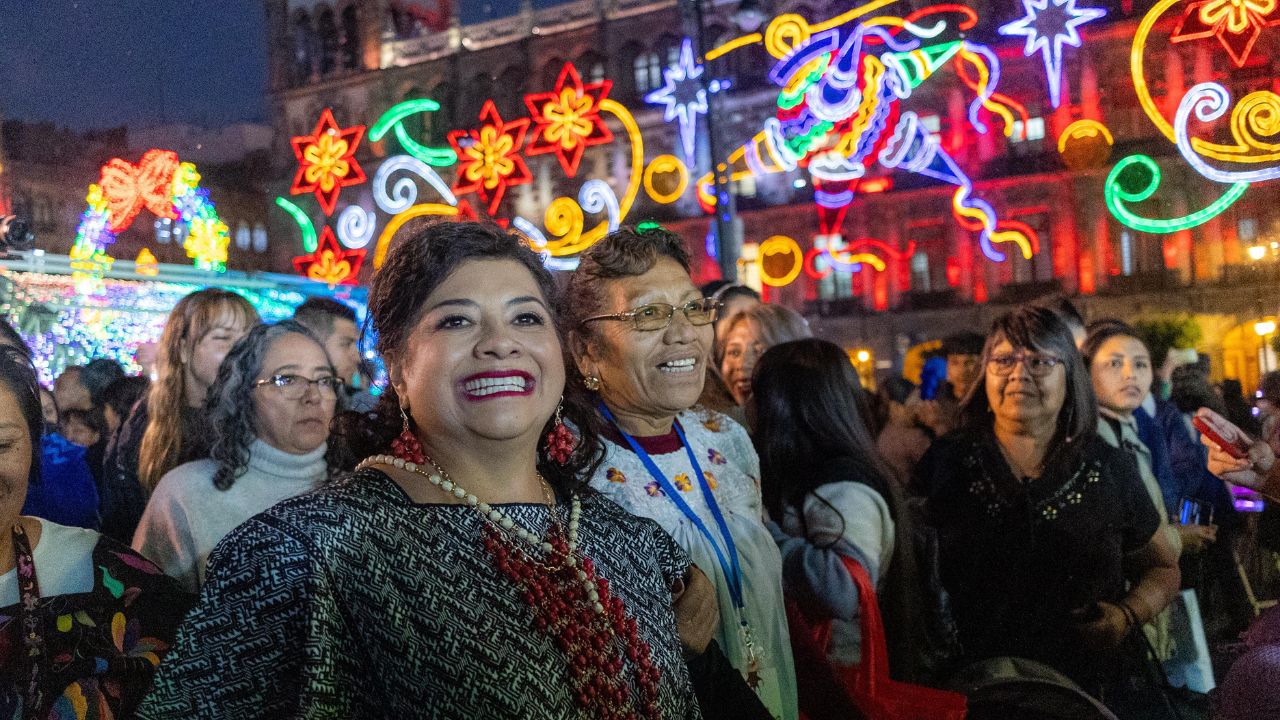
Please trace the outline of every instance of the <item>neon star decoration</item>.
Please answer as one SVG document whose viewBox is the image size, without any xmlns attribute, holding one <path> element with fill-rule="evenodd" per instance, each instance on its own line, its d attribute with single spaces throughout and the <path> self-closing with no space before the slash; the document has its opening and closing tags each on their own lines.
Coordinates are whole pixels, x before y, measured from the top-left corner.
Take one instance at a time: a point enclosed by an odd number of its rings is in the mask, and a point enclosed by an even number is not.
<svg viewBox="0 0 1280 720">
<path fill-rule="evenodd" d="M 530 118 L 521 118 L 507 122 L 502 119 L 493 101 L 488 99 L 483 106 L 479 118 L 483 124 L 477 129 L 451 131 L 447 137 L 460 159 L 458 177 L 452 189 L 459 194 L 476 193 L 486 204 L 489 215 L 496 216 L 507 187 L 531 183 L 532 177 L 521 153 L 530 122 Z"/>
<path fill-rule="evenodd" d="M 1215 37 L 1230 56 L 1237 67 L 1243 67 L 1264 27 L 1280 25 L 1280 3 L 1275 0 L 1201 0 L 1188 6 L 1170 39 L 1174 43 L 1211 37 Z"/>
<path fill-rule="evenodd" d="M 316 252 L 294 258 L 293 263 L 297 271 L 308 278 L 332 286 L 340 284 L 356 284 L 359 271 L 366 255 L 365 249 L 345 249 L 339 245 L 332 229 L 326 226 L 322 229 Z"/>
<path fill-rule="evenodd" d="M 1037 51 L 1041 54 L 1045 67 L 1051 103 L 1056 109 L 1061 103 L 1061 89 L 1063 49 L 1066 45 L 1078 48 L 1083 44 L 1078 28 L 1082 25 L 1105 16 L 1106 10 L 1099 8 L 1081 8 L 1076 6 L 1076 0 L 1022 0 L 1025 16 L 999 28 L 1000 33 L 1009 36 L 1023 35 L 1027 38 L 1024 53 L 1028 58 Z"/>
<path fill-rule="evenodd" d="M 664 106 L 664 119 L 668 122 L 678 119 L 680 138 L 686 161 L 691 163 L 696 147 L 696 134 L 698 118 L 708 112 L 707 92 L 700 79 L 706 68 L 695 60 L 691 39 L 684 38 L 677 64 L 664 69 L 664 86 L 644 96 L 646 103 Z"/>
<path fill-rule="evenodd" d="M 291 188 L 292 196 L 313 192 L 326 216 L 332 215 L 342 188 L 363 183 L 366 179 L 365 173 L 354 157 L 365 131 L 365 126 L 359 125 L 340 129 L 331 110 L 326 108 L 311 135 L 295 137 L 291 141 L 299 166 Z"/>
<path fill-rule="evenodd" d="M 560 72 L 553 91 L 527 94 L 523 99 L 536 126 L 525 152 L 531 156 L 554 152 L 567 177 L 575 177 L 585 148 L 612 142 L 613 136 L 600 115 L 600 106 L 612 87 L 612 81 L 605 79 L 584 85 L 576 68 L 567 62 Z"/>
</svg>

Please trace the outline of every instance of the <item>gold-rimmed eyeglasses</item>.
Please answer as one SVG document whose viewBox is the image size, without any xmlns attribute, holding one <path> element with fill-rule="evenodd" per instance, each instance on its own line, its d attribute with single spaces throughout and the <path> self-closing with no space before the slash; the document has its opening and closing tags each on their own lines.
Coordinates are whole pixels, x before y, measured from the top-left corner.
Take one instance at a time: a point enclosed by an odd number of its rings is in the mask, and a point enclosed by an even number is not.
<svg viewBox="0 0 1280 720">
<path fill-rule="evenodd" d="M 637 331 L 652 331 L 666 329 L 677 311 L 682 312 L 691 325 L 698 326 L 707 325 L 715 320 L 723 304 L 710 298 L 701 298 L 677 307 L 666 303 L 651 303 L 637 307 L 627 312 L 594 316 L 584 319 L 584 323 L 602 320 L 629 321 Z"/>
<path fill-rule="evenodd" d="M 1018 353 L 1004 353 L 991 356 L 988 361 L 988 365 L 993 374 L 1001 377 L 1010 375 L 1019 364 L 1024 364 L 1030 375 L 1039 378 L 1048 376 L 1057 367 L 1064 364 L 1064 360 L 1053 356 L 1036 353 L 1022 352 Z"/>
<path fill-rule="evenodd" d="M 281 396 L 289 400 L 302 399 L 310 387 L 315 386 L 322 398 L 336 397 L 339 390 L 345 383 L 337 376 L 327 376 L 311 379 L 299 375 L 289 374 L 280 374 L 264 379 L 258 380 L 253 383 L 254 387 L 271 386 L 277 388 Z"/>
</svg>

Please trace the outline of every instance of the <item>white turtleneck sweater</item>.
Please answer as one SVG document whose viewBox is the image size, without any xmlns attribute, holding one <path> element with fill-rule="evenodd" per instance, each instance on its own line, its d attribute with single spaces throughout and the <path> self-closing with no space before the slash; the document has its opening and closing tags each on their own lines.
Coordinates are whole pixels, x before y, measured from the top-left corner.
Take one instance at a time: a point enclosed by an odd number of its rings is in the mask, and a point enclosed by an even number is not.
<svg viewBox="0 0 1280 720">
<path fill-rule="evenodd" d="M 156 564 L 191 592 L 197 592 L 204 581 L 206 559 L 219 541 L 239 525 L 283 500 L 308 492 L 318 486 L 326 477 L 325 444 L 304 455 L 294 455 L 275 448 L 258 439 L 251 446 L 247 469 L 227 491 L 216 489 L 212 480 L 218 463 L 208 458 L 181 465 L 164 475 L 151 495 L 132 542 L 133 548 Z"/>
</svg>

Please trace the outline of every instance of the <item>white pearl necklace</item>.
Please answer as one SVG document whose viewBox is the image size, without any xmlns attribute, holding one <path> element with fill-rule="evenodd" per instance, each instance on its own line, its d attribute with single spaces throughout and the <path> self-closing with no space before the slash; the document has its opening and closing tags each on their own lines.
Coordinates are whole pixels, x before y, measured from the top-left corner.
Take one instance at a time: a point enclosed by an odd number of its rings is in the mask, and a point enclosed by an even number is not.
<svg viewBox="0 0 1280 720">
<path fill-rule="evenodd" d="M 415 463 L 388 454 L 370 456 L 357 465 L 357 471 L 379 464 L 392 466 L 425 477 L 431 484 L 448 493 L 479 513 L 483 519 L 502 529 L 525 543 L 532 548 L 549 555 L 554 549 L 551 543 L 520 525 L 499 508 L 483 502 L 453 481 L 434 461 L 427 460 L 437 472 L 429 473 Z M 564 562 L 570 567 L 577 567 L 576 551 L 581 510 L 580 499 L 576 493 L 572 495 L 567 537 L 568 551 Z M 583 569 L 578 568 L 576 574 L 596 612 L 601 614 L 605 611 L 594 583 Z M 558 518 L 552 504 L 548 502 L 552 525 L 558 524 Z M 539 476 L 540 481 L 547 482 Z"/>
</svg>

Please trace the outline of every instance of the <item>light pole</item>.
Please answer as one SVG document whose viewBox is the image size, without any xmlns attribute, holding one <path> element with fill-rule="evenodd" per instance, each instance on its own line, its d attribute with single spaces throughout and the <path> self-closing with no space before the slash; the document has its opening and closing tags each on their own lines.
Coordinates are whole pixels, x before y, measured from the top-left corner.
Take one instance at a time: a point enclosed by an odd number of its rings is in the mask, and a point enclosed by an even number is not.
<svg viewBox="0 0 1280 720">
<path fill-rule="evenodd" d="M 716 201 L 713 217 L 713 227 L 715 231 L 717 258 L 723 280 L 736 283 L 738 276 L 738 261 L 740 256 L 742 241 L 737 215 L 736 199 L 732 191 L 727 160 L 723 173 L 720 169 L 721 156 L 716 127 L 718 98 L 711 85 L 714 81 L 705 70 L 699 78 L 706 98 L 707 107 L 705 117 L 707 142 Z M 692 21 L 695 33 L 698 56 L 703 64 L 710 48 L 706 34 L 704 0 L 689 0 L 684 6 L 688 20 Z M 750 32 L 759 27 L 765 17 L 756 0 L 743 0 L 733 15 L 734 22 L 740 29 Z"/>
</svg>

